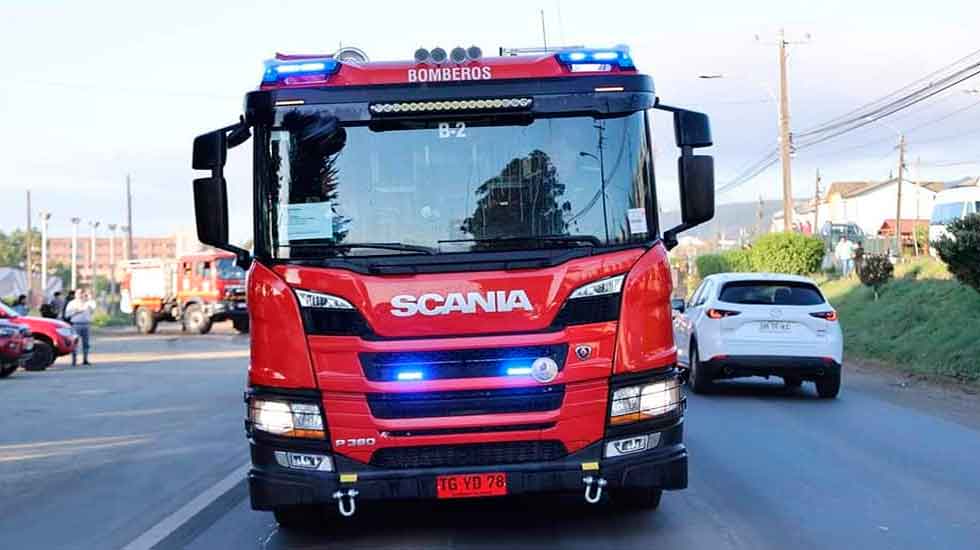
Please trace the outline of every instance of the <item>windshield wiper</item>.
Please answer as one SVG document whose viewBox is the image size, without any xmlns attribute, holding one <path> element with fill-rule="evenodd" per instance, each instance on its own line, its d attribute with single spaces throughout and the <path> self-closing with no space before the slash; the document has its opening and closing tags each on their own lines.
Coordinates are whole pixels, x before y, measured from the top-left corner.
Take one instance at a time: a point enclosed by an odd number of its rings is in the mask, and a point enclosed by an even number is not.
<svg viewBox="0 0 980 550">
<path fill-rule="evenodd" d="M 596 247 L 602 246 L 601 241 L 596 237 L 592 235 L 540 235 L 536 236 L 504 237 L 498 238 L 476 239 L 462 239 L 442 240 L 438 241 L 439 244 L 460 243 L 470 242 L 479 244 L 492 243 L 505 243 L 520 242 L 539 241 L 561 243 L 584 243 Z"/>
<path fill-rule="evenodd" d="M 412 245 L 393 242 L 391 243 L 329 243 L 331 244 L 302 243 L 287 245 L 291 248 L 324 248 L 332 250 L 348 250 L 357 248 L 387 250 L 422 253 L 423 254 L 433 255 L 438 253 L 437 249 L 418 245 Z"/>
</svg>

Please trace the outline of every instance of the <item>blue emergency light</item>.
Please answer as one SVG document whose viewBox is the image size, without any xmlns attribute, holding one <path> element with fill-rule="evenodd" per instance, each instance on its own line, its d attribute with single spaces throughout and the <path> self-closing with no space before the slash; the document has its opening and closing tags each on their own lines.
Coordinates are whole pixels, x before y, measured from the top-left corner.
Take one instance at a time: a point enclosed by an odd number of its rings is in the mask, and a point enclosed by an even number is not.
<svg viewBox="0 0 980 550">
<path fill-rule="evenodd" d="M 273 84 L 286 77 L 329 76 L 337 72 L 341 66 L 337 60 L 330 58 L 320 59 L 303 59 L 291 61 L 283 61 L 274 59 L 266 61 L 262 82 L 268 84 Z"/>
<path fill-rule="evenodd" d="M 617 46 L 613 48 L 591 49 L 593 48 L 579 49 L 571 49 L 562 51 L 556 54 L 558 61 L 567 65 L 604 65 L 615 66 L 621 69 L 634 69 L 635 67 L 628 47 L 624 46 Z"/>
</svg>

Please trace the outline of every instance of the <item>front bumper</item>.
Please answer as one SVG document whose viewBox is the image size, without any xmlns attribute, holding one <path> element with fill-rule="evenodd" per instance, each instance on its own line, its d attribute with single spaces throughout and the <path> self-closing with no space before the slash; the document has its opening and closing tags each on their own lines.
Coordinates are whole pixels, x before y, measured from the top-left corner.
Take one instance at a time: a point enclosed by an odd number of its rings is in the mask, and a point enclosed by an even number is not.
<svg viewBox="0 0 980 550">
<path fill-rule="evenodd" d="M 248 310 L 245 301 L 237 301 L 223 300 L 223 301 L 211 304 L 208 313 L 211 318 L 214 322 L 220 322 L 231 319 L 234 320 L 248 318 Z"/>
<path fill-rule="evenodd" d="M 314 452 L 309 443 L 286 447 L 267 442 L 250 440 L 253 467 L 248 475 L 252 509 L 266 510 L 289 505 L 334 503 L 333 493 L 339 489 L 357 489 L 360 499 L 372 500 L 397 499 L 436 499 L 436 477 L 441 475 L 487 473 L 506 473 L 508 495 L 535 493 L 584 491 L 583 478 L 587 476 L 600 477 L 607 480 L 609 489 L 628 488 L 659 488 L 667 490 L 687 488 L 687 452 L 683 442 L 683 418 L 661 430 L 659 445 L 646 451 L 614 458 L 603 458 L 605 439 L 555 461 L 470 467 L 464 466 L 417 469 L 382 469 L 356 462 L 339 455 L 334 455 L 335 472 L 312 472 L 283 468 L 276 463 L 273 452 L 277 450 L 295 450 L 303 452 Z M 342 473 L 347 481 L 356 473 L 356 481 L 340 483 Z"/>
<path fill-rule="evenodd" d="M 832 358 L 824 357 L 766 356 L 744 355 L 716 357 L 701 363 L 698 367 L 704 369 L 713 379 L 758 376 L 792 376 L 807 380 L 814 380 L 826 376 L 840 373 L 841 364 Z"/>
</svg>

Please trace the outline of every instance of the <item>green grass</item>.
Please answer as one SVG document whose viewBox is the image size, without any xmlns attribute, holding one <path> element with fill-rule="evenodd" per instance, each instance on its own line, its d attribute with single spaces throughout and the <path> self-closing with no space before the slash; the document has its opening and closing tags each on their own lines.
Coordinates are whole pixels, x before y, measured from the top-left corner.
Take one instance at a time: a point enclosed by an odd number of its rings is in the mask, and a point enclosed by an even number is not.
<svg viewBox="0 0 980 550">
<path fill-rule="evenodd" d="M 847 355 L 880 360 L 912 373 L 932 375 L 973 382 L 980 380 L 980 293 L 953 280 L 942 263 L 930 260 L 918 260 L 913 263 L 896 267 L 895 280 L 882 287 L 877 302 L 871 289 L 863 286 L 856 280 L 825 279 L 820 282 L 825 294 L 838 311 L 845 339 L 845 351 Z"/>
</svg>

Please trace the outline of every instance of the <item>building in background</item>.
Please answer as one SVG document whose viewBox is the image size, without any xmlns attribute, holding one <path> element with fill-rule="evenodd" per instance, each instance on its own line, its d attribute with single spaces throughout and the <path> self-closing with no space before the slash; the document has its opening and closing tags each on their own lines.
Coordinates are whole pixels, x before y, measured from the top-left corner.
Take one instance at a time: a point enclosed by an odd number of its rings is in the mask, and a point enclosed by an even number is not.
<svg viewBox="0 0 980 550">
<path fill-rule="evenodd" d="M 825 222 L 838 223 L 855 223 L 867 234 L 876 235 L 886 219 L 895 219 L 898 187 L 896 177 L 883 181 L 849 181 L 835 182 L 831 185 L 819 207 L 818 218 L 821 225 Z M 913 182 L 903 178 L 902 187 L 902 206 L 901 219 L 906 220 L 929 219 L 936 194 L 945 187 L 945 183 L 936 181 Z"/>
<path fill-rule="evenodd" d="M 177 256 L 177 239 L 174 235 L 166 237 L 133 237 L 134 259 L 140 259 L 160 257 L 172 258 Z M 48 259 L 49 265 L 61 264 L 65 266 L 71 266 L 71 237 L 53 237 L 48 239 Z M 90 283 L 92 274 L 90 266 L 90 240 L 87 236 L 79 235 L 77 259 L 79 282 L 84 285 Z M 110 265 L 110 236 L 96 237 L 95 255 L 96 259 L 96 270 L 99 275 L 108 277 Z M 114 252 L 116 264 L 127 259 L 126 241 L 124 234 L 119 234 L 114 245 Z"/>
</svg>

